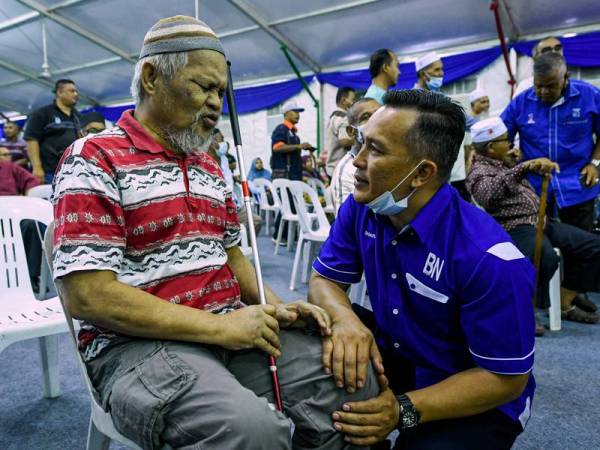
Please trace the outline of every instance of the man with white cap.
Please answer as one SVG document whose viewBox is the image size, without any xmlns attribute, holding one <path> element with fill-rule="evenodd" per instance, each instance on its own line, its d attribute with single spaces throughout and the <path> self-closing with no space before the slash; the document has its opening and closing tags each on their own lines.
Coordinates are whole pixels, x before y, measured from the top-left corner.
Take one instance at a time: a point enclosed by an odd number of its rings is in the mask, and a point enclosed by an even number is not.
<svg viewBox="0 0 600 450">
<path fill-rule="evenodd" d="M 469 97 L 470 107 L 471 107 L 470 111 L 467 115 L 467 127 L 469 130 L 471 126 L 480 120 L 485 119 L 489 113 L 490 103 L 489 98 L 487 94 L 483 89 L 478 88 L 470 93 Z"/>
<path fill-rule="evenodd" d="M 351 394 L 335 387 L 332 377 L 322 370 L 320 338 L 300 331 L 279 329 L 313 323 L 326 336 L 329 332 L 329 317 L 321 310 L 304 302 L 284 303 L 266 287 L 267 305 L 260 305 L 254 270 L 239 250 L 240 229 L 231 192 L 224 180 L 218 163 L 207 153 L 220 114 L 227 83 L 227 69 L 224 51 L 214 32 L 204 23 L 191 17 L 177 16 L 160 20 L 147 32 L 131 85 L 137 108 L 124 112 L 113 129 L 78 140 L 65 151 L 55 180 L 54 201 L 55 224 L 53 270 L 66 307 L 75 318 L 84 320 L 79 336 L 79 348 L 101 405 L 109 412 L 116 429 L 144 449 L 286 449 L 294 448 L 331 449 L 351 448 L 334 428 L 330 414 L 349 398 L 372 398 L 378 391 L 373 375 L 364 387 Z M 265 354 L 277 357 L 285 414 L 272 410 L 273 388 Z M 296 425 L 292 438 L 288 416 Z"/>
<path fill-rule="evenodd" d="M 500 117 L 492 117 L 474 124 L 471 129 L 473 144 L 476 151 L 471 171 L 467 178 L 467 186 L 476 201 L 506 229 L 521 252 L 533 260 L 539 204 L 539 198 L 527 180 L 525 175 L 532 174 L 541 175 L 561 172 L 558 164 L 546 158 L 540 158 L 519 162 L 522 153 L 510 143 L 507 128 Z M 549 308 L 549 282 L 559 265 L 559 258 L 553 248 L 559 248 L 564 258 L 564 277 L 561 293 L 562 318 L 568 320 L 586 323 L 598 322 L 598 314 L 584 310 L 572 302 L 577 291 L 600 291 L 600 266 L 597 262 L 600 258 L 600 237 L 570 225 L 548 219 L 545 226 L 536 303 L 537 308 Z M 536 335 L 543 335 L 543 326 L 538 322 L 536 328 Z"/>
<path fill-rule="evenodd" d="M 271 138 L 271 145 L 272 153 L 270 161 L 273 179 L 283 178 L 290 180 L 302 180 L 302 161 L 301 154 L 302 150 L 307 150 L 314 151 L 315 149 L 310 143 L 301 141 L 298 135 L 296 126 L 300 119 L 300 113 L 304 111 L 304 108 L 300 107 L 295 100 L 289 100 L 282 105 L 282 110 L 284 121 L 273 130 Z M 276 219 L 273 240 L 276 240 L 278 228 L 281 220 L 281 213 L 279 213 Z M 287 236 L 287 229 L 288 223 L 285 222 L 282 236 Z M 294 203 L 290 196 L 290 203 L 295 214 Z M 280 241 L 280 245 L 287 245 L 287 242 Z"/>
<path fill-rule="evenodd" d="M 436 52 L 430 52 L 421 56 L 415 61 L 415 65 L 418 79 L 414 87 L 414 88 L 432 91 L 439 91 L 443 84 L 444 69 L 441 59 Z"/>
</svg>

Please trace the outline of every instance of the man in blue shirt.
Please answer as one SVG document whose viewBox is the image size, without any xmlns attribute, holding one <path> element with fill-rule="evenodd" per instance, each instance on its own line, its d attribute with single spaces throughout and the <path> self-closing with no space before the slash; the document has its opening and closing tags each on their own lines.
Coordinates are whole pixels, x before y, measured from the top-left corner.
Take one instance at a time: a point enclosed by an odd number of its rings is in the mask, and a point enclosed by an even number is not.
<svg viewBox="0 0 600 450">
<path fill-rule="evenodd" d="M 329 236 L 313 266 L 315 271 L 309 287 L 309 301 L 327 309 L 332 319 L 332 335 L 323 341 L 324 369 L 333 373 L 336 383 L 352 392 L 364 384 L 369 359 L 380 375 L 381 395 L 365 402 L 344 404 L 333 416 L 334 424 L 355 445 L 372 445 L 397 427 L 401 429 L 396 449 L 509 449 L 529 417 L 535 383 L 532 375 L 534 348 L 534 319 L 531 303 L 535 276 L 533 266 L 516 248 L 504 230 L 487 214 L 464 201 L 447 182 L 465 132 L 464 110 L 446 96 L 421 90 L 389 91 L 383 105 L 363 127 L 365 142 L 355 159 L 355 191 L 342 206 Z M 375 335 L 355 316 L 346 293 L 348 285 L 359 282 L 364 272 L 376 324 Z"/>
<path fill-rule="evenodd" d="M 364 96 L 375 100 L 381 104 L 384 96 L 388 89 L 396 85 L 400 75 L 399 62 L 395 53 L 388 49 L 379 49 L 372 54 L 370 60 L 369 70 L 372 81 Z"/>
<path fill-rule="evenodd" d="M 525 160 L 545 157 L 557 163 L 560 167 L 560 172 L 553 177 L 550 189 L 550 212 L 558 206 L 558 217 L 564 222 L 588 231 L 592 231 L 594 216 L 594 200 L 599 195 L 600 139 L 600 89 L 582 81 L 569 79 L 564 58 L 558 53 L 548 52 L 537 57 L 534 62 L 534 86 L 516 97 L 503 112 L 501 117 L 507 127 L 510 141 L 518 133 L 520 137 L 520 146 Z M 539 177 L 530 176 L 528 179 L 539 195 L 541 184 Z M 597 140 L 594 145 L 594 134 Z"/>
</svg>

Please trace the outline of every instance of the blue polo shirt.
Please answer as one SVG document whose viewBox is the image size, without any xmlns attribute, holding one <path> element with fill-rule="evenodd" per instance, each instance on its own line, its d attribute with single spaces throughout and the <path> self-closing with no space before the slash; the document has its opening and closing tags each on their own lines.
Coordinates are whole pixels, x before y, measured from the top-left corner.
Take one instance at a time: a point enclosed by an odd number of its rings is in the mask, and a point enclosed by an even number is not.
<svg viewBox="0 0 600 450">
<path fill-rule="evenodd" d="M 508 129 L 510 140 L 514 139 L 517 132 L 520 137 L 520 146 L 525 160 L 545 157 L 559 164 L 561 172 L 552 176 L 551 189 L 558 204 L 562 208 L 585 202 L 599 195 L 600 186 L 583 187 L 580 181 L 580 172 L 584 166 L 590 162 L 594 146 L 593 136 L 600 137 L 600 89 L 580 80 L 570 80 L 564 95 L 559 101 L 552 105 L 543 102 L 537 98 L 534 88 L 530 88 L 513 99 L 501 116 Z M 541 177 L 529 174 L 528 179 L 539 195 L 541 187 Z"/>
<path fill-rule="evenodd" d="M 534 360 L 534 333 L 535 325 L 532 302 L 535 275 L 533 265 L 516 248 L 505 231 L 486 213 L 463 201 L 455 189 L 445 183 L 410 223 L 399 233 L 387 217 L 374 214 L 366 205 L 357 204 L 352 195 L 342 206 L 328 238 L 312 268 L 319 274 L 338 283 L 351 284 L 359 282 L 364 271 L 370 299 L 378 328 L 377 340 L 380 348 L 402 360 L 409 360 L 415 367 L 415 388 L 420 389 L 442 381 L 452 375 L 476 366 L 498 374 L 524 374 L 532 371 Z M 517 399 L 499 407 L 506 415 L 525 426 L 536 384 L 532 375 L 523 394 Z"/>
</svg>

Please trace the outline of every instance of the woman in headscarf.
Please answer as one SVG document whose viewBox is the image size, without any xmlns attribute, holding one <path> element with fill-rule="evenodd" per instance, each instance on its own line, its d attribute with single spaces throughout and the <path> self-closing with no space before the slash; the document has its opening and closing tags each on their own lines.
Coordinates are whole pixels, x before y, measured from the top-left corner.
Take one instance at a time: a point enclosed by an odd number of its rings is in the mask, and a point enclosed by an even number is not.
<svg viewBox="0 0 600 450">
<path fill-rule="evenodd" d="M 261 158 L 255 158 L 251 164 L 250 170 L 247 177 L 250 182 L 257 178 L 264 178 L 270 181 L 272 179 L 270 171 L 264 168 L 263 162 Z"/>
</svg>

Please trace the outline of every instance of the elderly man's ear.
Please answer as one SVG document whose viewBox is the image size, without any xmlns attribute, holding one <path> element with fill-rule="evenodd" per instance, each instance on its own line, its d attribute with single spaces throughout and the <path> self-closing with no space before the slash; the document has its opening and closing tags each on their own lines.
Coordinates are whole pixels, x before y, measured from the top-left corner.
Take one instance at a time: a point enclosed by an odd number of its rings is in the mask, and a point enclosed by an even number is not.
<svg viewBox="0 0 600 450">
<path fill-rule="evenodd" d="M 142 72 L 141 81 L 145 92 L 149 95 L 154 95 L 156 92 L 156 88 L 158 80 L 158 74 L 154 67 L 151 63 L 147 62 L 142 66 Z"/>
</svg>

